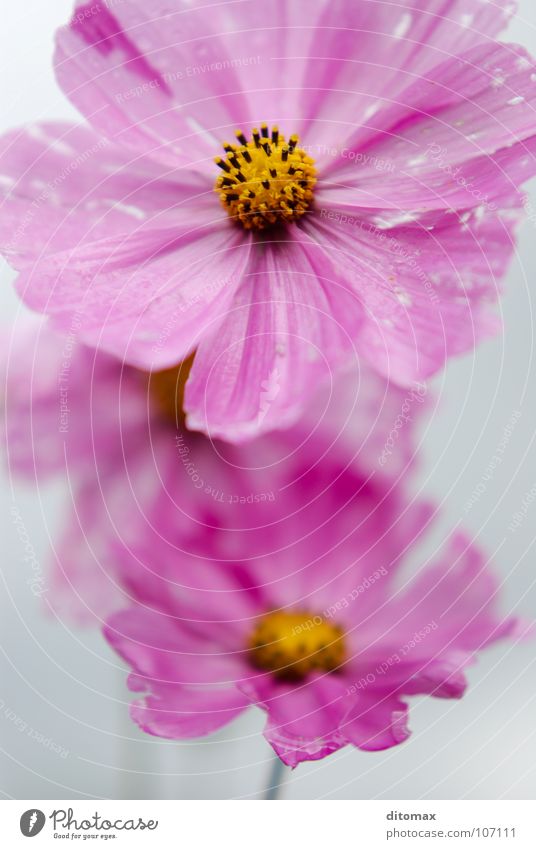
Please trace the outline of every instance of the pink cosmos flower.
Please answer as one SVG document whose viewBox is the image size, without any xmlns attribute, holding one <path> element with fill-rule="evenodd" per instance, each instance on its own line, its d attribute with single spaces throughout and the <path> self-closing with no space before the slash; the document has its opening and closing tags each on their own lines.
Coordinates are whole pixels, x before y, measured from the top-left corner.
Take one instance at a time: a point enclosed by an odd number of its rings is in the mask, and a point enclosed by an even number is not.
<svg viewBox="0 0 536 849">
<path fill-rule="evenodd" d="M 523 203 L 518 187 L 535 172 L 535 64 L 521 47 L 495 42 L 516 4 L 476 0 L 280 0 L 264 4 L 254 0 L 217 4 L 203 0 L 125 0 L 114 5 L 78 2 L 70 24 L 58 32 L 55 64 L 59 83 L 91 127 L 46 123 L 13 132 L 1 143 L 0 172 L 4 203 L 0 239 L 5 254 L 20 272 L 17 288 L 27 303 L 65 330 L 77 317 L 82 339 L 148 371 L 174 366 L 196 351 L 185 399 L 189 427 L 237 441 L 296 420 L 311 389 L 355 358 L 368 362 L 395 382 L 410 384 L 436 372 L 448 357 L 467 350 L 498 326 L 489 308 L 513 250 L 513 231 Z M 265 415 L 259 415 L 266 394 L 272 399 Z"/>
<path fill-rule="evenodd" d="M 412 463 L 414 441 L 412 420 L 395 430 L 407 396 L 369 371 L 340 380 L 331 393 L 321 393 L 310 404 L 303 421 L 285 434 L 268 436 L 239 447 L 214 441 L 184 429 L 180 408 L 186 369 L 149 374 L 122 364 L 112 356 L 77 343 L 74 331 L 61 336 L 32 316 L 2 337 L 0 367 L 6 391 L 4 433 L 7 465 L 16 482 L 22 480 L 42 486 L 52 477 L 62 477 L 69 483 L 58 537 L 52 527 L 53 556 L 45 601 L 60 615 L 91 623 L 125 604 L 124 590 L 130 582 L 115 559 L 115 546 L 162 545 L 169 542 L 173 562 L 183 558 L 195 571 L 198 561 L 217 556 L 220 560 L 242 558 L 242 545 L 269 556 L 268 539 L 277 549 L 277 540 L 284 530 L 292 541 L 301 531 L 296 516 L 318 528 L 326 519 L 322 512 L 330 509 L 332 487 L 341 471 L 351 464 L 358 488 L 363 480 L 385 480 L 387 491 L 405 477 Z M 304 469 L 317 470 L 317 484 L 307 494 L 299 481 Z M 415 394 L 405 419 L 418 420 L 424 399 Z M 281 520 L 286 510 L 288 522 Z"/>
<path fill-rule="evenodd" d="M 131 706 L 131 715 L 144 731 L 167 738 L 185 739 L 210 734 L 228 723 L 254 704 L 268 714 L 264 735 L 285 764 L 294 767 L 302 761 L 319 759 L 349 744 L 368 750 L 381 750 L 401 743 L 409 737 L 407 697 L 425 694 L 443 698 L 461 698 L 466 688 L 465 669 L 485 647 L 518 631 L 516 620 L 497 613 L 498 583 L 480 550 L 463 534 L 458 532 L 415 578 L 401 580 L 400 562 L 419 538 L 430 517 L 430 508 L 401 499 L 363 483 L 357 491 L 351 475 L 342 474 L 317 528 L 296 518 L 301 534 L 264 556 L 252 551 L 245 540 L 240 558 L 231 564 L 206 560 L 189 569 L 174 559 L 170 547 L 157 545 L 123 554 L 123 572 L 129 575 L 131 594 L 138 602 L 111 617 L 104 631 L 111 645 L 132 668 L 128 686 L 143 696 Z M 304 473 L 302 484 L 306 493 L 316 483 L 315 474 Z"/>
</svg>

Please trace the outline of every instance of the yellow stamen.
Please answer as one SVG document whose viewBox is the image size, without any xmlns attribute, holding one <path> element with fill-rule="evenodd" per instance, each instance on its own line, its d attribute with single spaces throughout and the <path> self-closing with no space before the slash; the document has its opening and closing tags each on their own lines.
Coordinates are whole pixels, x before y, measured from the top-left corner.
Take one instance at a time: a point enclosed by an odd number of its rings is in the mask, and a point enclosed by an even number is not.
<svg viewBox="0 0 536 849">
<path fill-rule="evenodd" d="M 185 421 L 184 404 L 184 397 L 185 387 L 195 356 L 195 352 L 185 360 L 176 366 L 161 371 L 149 373 L 149 389 L 152 396 L 159 408 L 161 413 L 178 425 L 184 425 Z"/>
<path fill-rule="evenodd" d="M 313 200 L 313 189 L 316 183 L 316 172 L 314 161 L 304 150 L 298 147 L 298 135 L 291 136 L 288 143 L 277 127 L 273 127 L 270 135 L 267 124 L 262 124 L 260 132 L 255 127 L 252 132 L 252 140 L 248 141 L 246 135 L 240 130 L 236 130 L 236 144 L 224 143 L 225 157 L 218 157 L 214 160 L 222 172 L 216 180 L 215 191 L 219 194 L 222 204 L 233 219 L 240 221 L 246 229 L 264 229 L 270 226 L 296 221 L 307 212 Z"/>
<path fill-rule="evenodd" d="M 301 680 L 314 671 L 335 671 L 344 663 L 346 654 L 343 632 L 339 627 L 327 621 L 323 617 L 305 612 L 274 611 L 267 614 L 257 623 L 249 644 L 251 661 L 257 668 L 271 672 L 278 678 L 294 680 Z"/>
</svg>

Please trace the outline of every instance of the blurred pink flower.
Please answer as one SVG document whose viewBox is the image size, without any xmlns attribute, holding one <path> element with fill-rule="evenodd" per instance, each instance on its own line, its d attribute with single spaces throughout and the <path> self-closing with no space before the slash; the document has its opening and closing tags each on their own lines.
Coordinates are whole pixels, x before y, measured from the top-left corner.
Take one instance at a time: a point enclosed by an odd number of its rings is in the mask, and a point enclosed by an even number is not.
<svg viewBox="0 0 536 849">
<path fill-rule="evenodd" d="M 419 539 L 432 513 L 427 505 L 410 503 L 363 483 L 358 491 L 350 473 L 340 475 L 317 530 L 295 517 L 297 540 L 274 550 L 272 529 L 265 539 L 269 557 L 255 554 L 245 539 L 239 557 L 233 564 L 206 560 L 187 570 L 175 560 L 169 546 L 157 545 L 123 554 L 123 569 L 137 603 L 111 617 L 104 631 L 111 645 L 133 669 L 128 686 L 143 696 L 131 706 L 132 718 L 148 733 L 182 740 L 216 731 L 254 704 L 266 711 L 265 737 L 285 764 L 293 767 L 302 761 L 319 759 L 349 744 L 368 750 L 385 749 L 405 741 L 409 735 L 407 697 L 426 694 L 442 698 L 461 698 L 466 688 L 465 669 L 487 645 L 522 632 L 514 618 L 500 616 L 497 607 L 499 585 L 482 554 L 463 533 L 457 533 L 416 577 L 401 581 L 400 563 Z M 305 498 L 316 476 L 306 473 L 302 480 Z M 288 525 L 288 513 L 281 511 L 281 522 Z"/>
<path fill-rule="evenodd" d="M 60 536 L 47 529 L 53 540 L 53 562 L 45 601 L 60 614 L 91 622 L 125 604 L 124 592 L 130 577 L 119 569 L 114 548 L 169 543 L 172 563 L 185 561 L 195 570 L 199 559 L 215 557 L 232 562 L 242 557 L 242 547 L 269 556 L 268 539 L 277 550 L 284 532 L 286 544 L 302 532 L 299 527 L 322 528 L 330 510 L 334 481 L 351 464 L 356 490 L 366 481 L 386 480 L 386 492 L 408 476 L 414 451 L 413 422 L 419 419 L 424 400 L 419 394 L 408 396 L 368 370 L 341 378 L 331 390 L 312 398 L 303 420 L 287 433 L 267 436 L 239 447 L 207 439 L 186 430 L 174 401 L 182 382 L 177 370 L 150 375 L 76 342 L 75 331 L 62 335 L 53 332 L 37 318 L 29 317 L 17 325 L 12 335 L 3 334 L 0 370 L 6 390 L 4 434 L 7 465 L 12 476 L 41 486 L 53 476 L 64 476 L 69 486 L 61 516 Z M 312 486 L 308 494 L 301 485 L 301 477 L 307 471 Z M 55 505 L 50 520 L 54 522 L 58 511 Z"/>
<path fill-rule="evenodd" d="M 312 387 L 357 357 L 403 385 L 435 373 L 450 356 L 467 350 L 498 325 L 488 308 L 513 251 L 512 233 L 523 203 L 518 187 L 535 172 L 535 63 L 520 47 L 494 42 L 516 5 L 477 0 L 400 0 L 396 7 L 376 0 L 276 0 L 266 5 L 253 0 L 217 5 L 188 0 L 127 0 L 113 5 L 78 2 L 70 24 L 58 32 L 55 63 L 59 83 L 92 127 L 45 122 L 4 136 L 0 151 L 3 203 L 0 239 L 4 253 L 20 272 L 17 287 L 24 300 L 66 330 L 78 316 L 82 339 L 147 370 L 171 367 L 197 351 L 186 394 L 189 427 L 237 441 L 296 420 Z M 267 138 L 253 132 L 265 122 Z M 221 150 L 221 171 L 212 161 Z"/>
</svg>

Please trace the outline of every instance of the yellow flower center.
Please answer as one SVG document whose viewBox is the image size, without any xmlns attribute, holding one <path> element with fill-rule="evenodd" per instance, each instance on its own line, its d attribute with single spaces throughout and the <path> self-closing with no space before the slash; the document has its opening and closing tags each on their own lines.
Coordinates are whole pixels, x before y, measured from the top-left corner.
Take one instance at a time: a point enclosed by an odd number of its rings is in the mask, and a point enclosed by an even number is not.
<svg viewBox="0 0 536 849">
<path fill-rule="evenodd" d="M 149 383 L 149 390 L 160 411 L 166 418 L 171 419 L 177 426 L 185 424 L 184 403 L 185 386 L 196 354 L 192 354 L 187 359 L 175 366 L 157 372 L 153 372 L 148 375 Z"/>
<path fill-rule="evenodd" d="M 255 128 L 252 132 L 252 140 L 248 140 L 242 131 L 236 130 L 237 144 L 224 143 L 225 158 L 217 157 L 215 161 L 223 172 L 216 180 L 215 191 L 219 194 L 222 204 L 232 218 L 241 222 L 244 228 L 261 230 L 274 225 L 296 221 L 308 211 L 313 199 L 313 189 L 316 183 L 316 172 L 313 159 L 302 149 L 298 147 L 298 136 L 293 134 L 287 142 L 274 126 L 270 135 L 267 125 L 263 124 L 260 131 Z"/>
<path fill-rule="evenodd" d="M 274 673 L 276 677 L 289 680 L 301 680 L 314 671 L 322 671 L 331 672 L 341 667 L 345 660 L 345 645 L 343 632 L 339 627 L 327 621 L 323 617 L 302 611 L 291 612 L 275 611 L 264 616 L 257 624 L 250 638 L 250 657 L 254 667 Z"/>
</svg>

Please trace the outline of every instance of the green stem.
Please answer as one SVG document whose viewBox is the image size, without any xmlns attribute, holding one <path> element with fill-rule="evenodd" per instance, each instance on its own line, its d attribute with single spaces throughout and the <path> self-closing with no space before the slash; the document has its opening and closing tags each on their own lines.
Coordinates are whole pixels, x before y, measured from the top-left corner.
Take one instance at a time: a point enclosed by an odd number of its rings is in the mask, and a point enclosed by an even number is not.
<svg viewBox="0 0 536 849">
<path fill-rule="evenodd" d="M 270 768 L 270 771 L 267 785 L 265 788 L 263 796 L 264 800 L 279 800 L 281 795 L 286 778 L 286 768 L 285 766 L 279 757 L 275 756 Z"/>
</svg>

